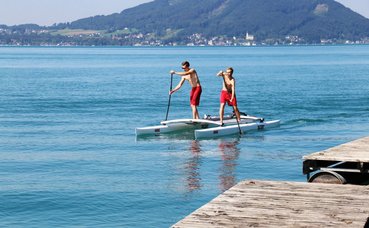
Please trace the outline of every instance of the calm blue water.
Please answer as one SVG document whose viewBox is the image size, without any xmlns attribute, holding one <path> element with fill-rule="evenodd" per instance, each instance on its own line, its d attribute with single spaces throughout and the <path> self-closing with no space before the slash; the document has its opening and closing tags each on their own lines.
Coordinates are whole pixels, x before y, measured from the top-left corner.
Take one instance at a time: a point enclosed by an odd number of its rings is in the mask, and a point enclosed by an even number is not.
<svg viewBox="0 0 369 228">
<path fill-rule="evenodd" d="M 306 47 L 208 48 L 24 48 L 0 47 L 0 227 L 169 227 L 238 182 L 245 179 L 266 179 L 271 180 L 306 181 L 302 173 L 302 156 L 369 135 L 369 46 L 310 46 Z M 240 138 L 235 136 L 223 139 L 194 141 L 191 134 L 135 139 L 134 128 L 156 124 L 165 118 L 171 69 L 179 71 L 182 60 L 189 60 L 199 73 L 203 87 L 200 114 L 218 114 L 221 80 L 214 74 L 229 66 L 234 67 L 237 81 L 238 100 L 241 111 L 271 119 L 282 119 L 282 124 L 279 128 L 246 134 Z M 188 102 L 189 88 L 188 83 L 173 96 L 169 119 L 188 118 L 191 114 Z M 175 85 L 180 80 L 176 76 Z"/>
</svg>

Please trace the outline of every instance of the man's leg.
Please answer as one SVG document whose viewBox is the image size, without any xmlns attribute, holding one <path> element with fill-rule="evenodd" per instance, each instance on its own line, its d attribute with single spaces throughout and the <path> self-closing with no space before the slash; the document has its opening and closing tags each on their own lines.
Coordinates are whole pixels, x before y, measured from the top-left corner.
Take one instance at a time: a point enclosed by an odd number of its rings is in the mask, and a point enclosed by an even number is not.
<svg viewBox="0 0 369 228">
<path fill-rule="evenodd" d="M 197 106 L 193 105 L 191 105 L 193 117 L 193 119 L 199 119 L 199 114 L 198 113 Z"/>
<path fill-rule="evenodd" d="M 234 111 L 236 115 L 237 120 L 240 122 L 241 118 L 240 120 L 240 115 L 237 105 L 233 106 Z"/>
<path fill-rule="evenodd" d="M 199 115 L 198 110 L 196 105 L 195 107 L 195 111 L 196 109 L 195 114 L 195 119 L 199 119 Z"/>
<path fill-rule="evenodd" d="M 224 113 L 225 103 L 221 103 L 220 106 L 219 114 L 220 118 L 220 122 L 223 126 L 223 119 Z"/>
</svg>

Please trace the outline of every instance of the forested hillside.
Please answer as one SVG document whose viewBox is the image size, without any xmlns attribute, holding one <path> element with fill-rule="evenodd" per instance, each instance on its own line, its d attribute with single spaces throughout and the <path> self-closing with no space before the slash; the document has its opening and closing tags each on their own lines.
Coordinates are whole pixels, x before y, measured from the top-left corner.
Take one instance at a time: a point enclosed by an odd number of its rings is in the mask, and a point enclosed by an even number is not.
<svg viewBox="0 0 369 228">
<path fill-rule="evenodd" d="M 95 16 L 68 23 L 62 23 L 47 27 L 41 27 L 33 24 L 8 27 L 0 24 L 0 45 L 56 45 L 193 45 L 245 45 L 268 44 L 306 44 L 329 43 L 369 43 L 369 20 L 333 0 L 196 0 L 157 0 L 107 16 Z M 246 38 L 246 33 L 250 34 L 250 39 Z"/>
<path fill-rule="evenodd" d="M 126 28 L 135 28 L 144 33 L 153 32 L 159 34 L 165 34 L 167 29 L 180 30 L 177 36 L 190 35 L 196 33 L 201 33 L 207 36 L 223 35 L 232 36 L 239 36 L 248 32 L 253 34 L 259 39 L 272 38 L 290 35 L 296 35 L 301 36 L 308 40 L 316 41 L 321 39 L 336 38 L 355 39 L 369 36 L 369 20 L 338 3 L 333 0 L 221 0 L 157 0 L 124 11 L 120 13 L 107 16 L 98 16 L 79 20 L 65 26 L 72 28 L 114 30 Z"/>
</svg>

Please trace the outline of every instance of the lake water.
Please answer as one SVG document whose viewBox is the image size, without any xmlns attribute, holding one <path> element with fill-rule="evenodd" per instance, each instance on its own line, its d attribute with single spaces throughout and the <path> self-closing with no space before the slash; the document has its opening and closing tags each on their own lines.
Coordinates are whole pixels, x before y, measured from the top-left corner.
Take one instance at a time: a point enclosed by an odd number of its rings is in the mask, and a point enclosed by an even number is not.
<svg viewBox="0 0 369 228">
<path fill-rule="evenodd" d="M 369 46 L 302 46 L 298 47 L 196 47 L 144 48 L 62 48 L 4 47 L 0 49 L 0 227 L 168 227 L 242 180 L 249 179 L 306 181 L 306 177 L 302 175 L 302 156 L 369 135 Z M 230 65 L 235 69 L 234 75 L 237 81 L 237 95 L 240 111 L 268 119 L 281 119 L 281 126 L 270 130 L 251 132 L 241 137 L 235 136 L 219 139 L 194 141 L 192 133 L 135 139 L 135 128 L 157 124 L 165 118 L 170 80 L 169 70 L 180 71 L 180 63 L 184 60 L 189 60 L 200 76 L 203 92 L 199 109 L 200 115 L 208 114 L 217 115 L 219 107 L 219 96 L 222 80 L 214 75 Z M 185 84 L 172 98 L 169 119 L 192 117 L 189 102 L 189 85 Z M 178 83 L 180 78 L 176 75 L 174 83 Z M 229 106 L 225 112 L 232 112 Z"/>
</svg>

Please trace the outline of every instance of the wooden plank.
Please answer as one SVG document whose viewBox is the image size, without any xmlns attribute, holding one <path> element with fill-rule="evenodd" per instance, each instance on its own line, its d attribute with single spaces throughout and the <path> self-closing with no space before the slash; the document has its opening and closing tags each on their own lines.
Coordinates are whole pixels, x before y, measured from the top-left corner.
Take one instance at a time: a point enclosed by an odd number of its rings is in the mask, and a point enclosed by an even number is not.
<svg viewBox="0 0 369 228">
<path fill-rule="evenodd" d="M 189 227 L 263 227 L 364 227 L 369 217 L 369 208 L 367 203 L 369 200 L 369 187 L 365 186 L 347 185 L 336 185 L 286 182 L 264 181 L 245 181 L 240 183 L 213 200 L 173 226 L 174 228 Z"/>
<path fill-rule="evenodd" d="M 351 142 L 340 145 L 335 147 L 308 155 L 303 157 L 304 160 L 312 160 L 331 161 L 335 161 L 356 162 L 360 162 L 369 163 L 369 137 L 365 137 Z"/>
</svg>

